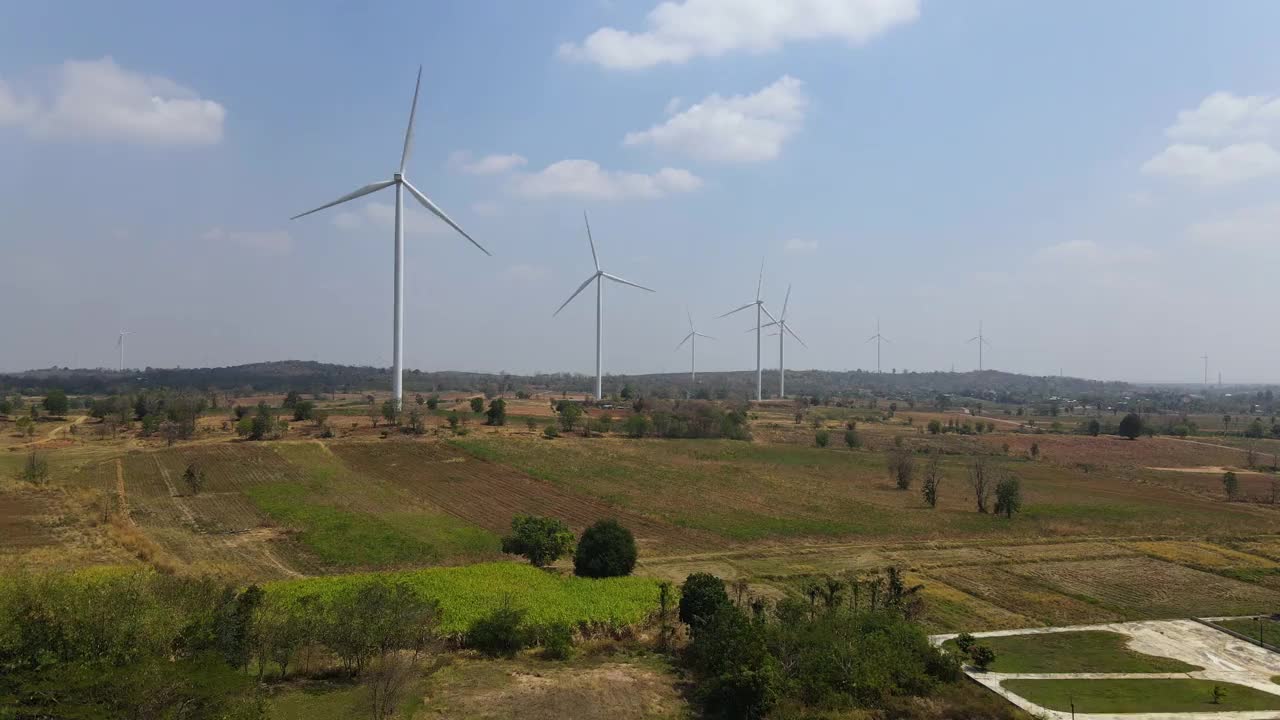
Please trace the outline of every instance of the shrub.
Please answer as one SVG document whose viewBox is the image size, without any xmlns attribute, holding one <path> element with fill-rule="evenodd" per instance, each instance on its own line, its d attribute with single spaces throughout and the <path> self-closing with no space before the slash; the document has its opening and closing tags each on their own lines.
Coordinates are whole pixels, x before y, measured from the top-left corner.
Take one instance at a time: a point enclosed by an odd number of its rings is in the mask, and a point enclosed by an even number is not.
<svg viewBox="0 0 1280 720">
<path fill-rule="evenodd" d="M 529 644 L 529 634 L 524 625 L 524 611 L 511 606 L 510 598 L 506 598 L 502 605 L 487 615 L 475 621 L 467 632 L 464 641 L 466 646 L 492 657 L 511 657 Z"/>
<path fill-rule="evenodd" d="M 470 407 L 472 412 L 478 414 L 484 411 L 484 399 L 481 395 L 470 399 Z"/>
<path fill-rule="evenodd" d="M 630 575 L 636 563 L 637 553 L 635 541 L 631 532 L 612 519 L 599 521 L 585 530 L 580 538 L 574 560 L 574 571 L 577 576 L 599 578 Z"/>
<path fill-rule="evenodd" d="M 887 454 L 887 467 L 890 477 L 899 489 L 906 490 L 910 488 L 914 473 L 914 456 L 907 450 L 903 448 L 895 448 Z"/>
<path fill-rule="evenodd" d="M 530 417 L 525 420 L 526 426 L 529 432 L 536 432 L 538 426 L 538 422 L 534 417 Z"/>
<path fill-rule="evenodd" d="M 543 630 L 541 640 L 542 650 L 541 655 L 544 659 L 553 660 L 566 660 L 572 657 L 573 651 L 573 628 L 567 623 L 554 623 Z"/>
<path fill-rule="evenodd" d="M 534 565 L 540 567 L 548 566 L 573 549 L 574 535 L 565 524 L 557 519 L 527 515 L 518 515 L 511 521 L 512 534 L 502 539 L 502 552 L 519 555 L 527 558 Z"/>
<path fill-rule="evenodd" d="M 486 412 L 487 420 L 487 424 L 493 426 L 504 426 L 506 423 L 506 412 L 505 401 L 501 398 L 497 398 L 491 401 L 488 411 Z"/>
<path fill-rule="evenodd" d="M 629 416 L 624 423 L 624 429 L 626 434 L 632 438 L 640 438 L 648 434 L 650 425 L 648 417 L 642 414 L 637 413 Z"/>
<path fill-rule="evenodd" d="M 996 658 L 995 652 L 990 647 L 980 644 L 976 644 L 969 650 L 969 655 L 974 667 L 980 671 L 986 671 Z"/>
<path fill-rule="evenodd" d="M 543 435 L 548 439 L 553 439 L 559 437 L 559 431 L 555 424 L 549 424 L 544 428 Z"/>
<path fill-rule="evenodd" d="M 1239 483 L 1236 474 L 1232 471 L 1228 471 L 1223 474 L 1222 481 L 1225 495 L 1230 502 L 1238 498 L 1239 491 Z"/>
<path fill-rule="evenodd" d="M 1135 440 L 1143 431 L 1143 422 L 1140 416 L 1135 413 L 1128 413 L 1121 421 L 1118 428 L 1118 434 L 1131 440 Z"/>
<path fill-rule="evenodd" d="M 693 573 L 688 576 L 681 587 L 678 615 L 679 619 L 690 626 L 695 632 L 709 622 L 719 608 L 730 603 L 723 580 L 716 576 L 708 573 Z"/>
<path fill-rule="evenodd" d="M 848 448 L 852 450 L 861 447 L 861 439 L 855 428 L 847 428 L 844 434 L 844 441 Z"/>
<path fill-rule="evenodd" d="M 1005 514 L 1008 519 L 1021 509 L 1020 481 L 1016 478 L 1008 476 L 1000 480 L 996 488 L 996 503 L 995 510 L 997 514 Z"/>
<path fill-rule="evenodd" d="M 824 448 L 828 446 L 830 438 L 829 433 L 826 429 L 819 429 L 815 434 L 815 443 L 817 447 Z"/>
<path fill-rule="evenodd" d="M 974 636 L 967 632 L 963 632 L 956 636 L 954 641 L 959 651 L 967 655 L 968 655 L 976 642 Z"/>
</svg>

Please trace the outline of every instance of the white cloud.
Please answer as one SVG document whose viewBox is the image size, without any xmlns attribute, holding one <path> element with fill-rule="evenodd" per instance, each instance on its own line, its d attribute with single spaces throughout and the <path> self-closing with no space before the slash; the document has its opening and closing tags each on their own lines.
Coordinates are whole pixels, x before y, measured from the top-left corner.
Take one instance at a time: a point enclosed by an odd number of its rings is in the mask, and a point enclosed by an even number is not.
<svg viewBox="0 0 1280 720">
<path fill-rule="evenodd" d="M 806 253 L 816 251 L 819 243 L 815 240 L 806 240 L 798 238 L 790 238 L 784 245 L 784 251 L 791 253 Z"/>
<path fill-rule="evenodd" d="M 1169 137 L 1178 140 L 1208 140 L 1259 139 L 1280 135 L 1280 99 L 1257 95 L 1253 96 L 1239 96 L 1229 92 L 1215 92 L 1204 99 L 1197 108 L 1179 112 L 1177 122 L 1165 131 Z"/>
<path fill-rule="evenodd" d="M 290 251 L 292 243 L 290 232 L 281 230 L 265 231 L 228 231 L 216 226 L 203 234 L 200 239 L 210 243 L 232 243 L 265 255 L 284 255 Z"/>
<path fill-rule="evenodd" d="M 526 158 L 517 154 L 490 154 L 474 160 L 468 151 L 459 151 L 452 154 L 450 162 L 469 174 L 484 175 L 502 174 L 513 170 L 526 164 Z"/>
<path fill-rule="evenodd" d="M 226 111 L 219 103 L 201 98 L 194 92 L 164 77 L 141 74 L 122 68 L 110 57 L 92 61 L 66 61 L 53 72 L 53 84 L 44 97 L 35 96 L 21 97 L 0 81 L 0 124 L 21 127 L 36 138 L 102 141 L 121 141 L 141 144 L 171 146 L 216 144 L 221 140 Z"/>
<path fill-rule="evenodd" d="M 683 0 L 679 2 L 669 0 L 660 4 L 647 15 L 645 31 L 631 32 L 605 26 L 590 34 L 581 44 L 565 43 L 558 48 L 562 57 L 589 62 L 611 69 L 639 69 L 666 63 L 680 64 L 699 56 L 715 57 L 738 50 L 760 53 L 777 50 L 787 42 L 834 38 L 843 39 L 854 45 L 862 44 L 897 25 L 913 22 L 919 15 L 919 0 Z"/>
<path fill-rule="evenodd" d="M 1267 176 L 1280 172 L 1280 154 L 1266 143 L 1250 142 L 1229 145 L 1220 149 L 1214 149 L 1206 146 L 1179 143 L 1171 145 L 1144 163 L 1141 169 L 1146 174 L 1197 182 L 1204 186 L 1222 186 Z"/>
<path fill-rule="evenodd" d="M 1193 240 L 1212 245 L 1248 248 L 1280 247 L 1280 202 L 1243 209 L 1230 216 L 1211 221 L 1194 224 L 1188 230 L 1188 234 Z"/>
<path fill-rule="evenodd" d="M 1155 258 L 1155 253 L 1143 247 L 1103 244 L 1085 239 L 1067 241 L 1040 249 L 1033 258 L 1038 262 L 1047 263 L 1068 263 L 1098 265 L 1110 265 L 1149 262 Z"/>
<path fill-rule="evenodd" d="M 694 191 L 702 186 L 702 180 L 685 169 L 665 168 L 651 174 L 604 170 L 594 160 L 568 159 L 551 164 L 539 172 L 519 175 L 513 179 L 513 189 L 520 194 L 532 197 L 571 196 L 604 199 L 616 199 L 632 197 L 655 198 L 669 194 Z"/>
<path fill-rule="evenodd" d="M 790 76 L 784 76 L 772 84 L 752 94 L 727 97 L 713 94 L 646 131 L 627 133 L 623 145 L 651 144 L 660 148 L 682 152 L 702 159 L 726 162 L 754 162 L 772 159 L 778 156 L 784 143 L 800 127 L 808 100 L 802 90 L 803 82 Z"/>
<path fill-rule="evenodd" d="M 382 232 L 389 234 L 393 232 L 395 213 L 394 204 L 377 201 L 370 201 L 351 209 L 341 211 L 331 217 L 332 226 L 351 233 Z M 434 235 L 454 231 L 432 214 L 419 208 L 416 202 L 406 194 L 405 203 L 405 235 Z"/>
</svg>

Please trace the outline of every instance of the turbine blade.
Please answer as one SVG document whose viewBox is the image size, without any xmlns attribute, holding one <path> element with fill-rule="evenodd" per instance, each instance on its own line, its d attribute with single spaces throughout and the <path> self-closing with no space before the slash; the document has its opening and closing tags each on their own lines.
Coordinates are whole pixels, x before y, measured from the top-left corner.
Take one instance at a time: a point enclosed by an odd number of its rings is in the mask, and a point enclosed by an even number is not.
<svg viewBox="0 0 1280 720">
<path fill-rule="evenodd" d="M 623 284 L 628 285 L 651 292 L 656 292 L 655 290 L 624 279 L 608 273 L 600 272 L 601 276 Z"/>
<path fill-rule="evenodd" d="M 889 343 L 891 344 L 891 340 L 882 336 L 881 337 L 880 339 L 884 342 Z"/>
<path fill-rule="evenodd" d="M 965 342 L 973 342 L 979 339 L 979 338 L 975 336 L 976 337 L 971 338 Z"/>
<path fill-rule="evenodd" d="M 754 306 L 756 303 L 749 303 L 740 307 L 725 313 L 717 317 L 717 319 L 726 317 L 740 311 Z"/>
<path fill-rule="evenodd" d="M 597 271 L 600 271 L 600 267 L 597 254 L 591 232 L 586 212 L 584 210 L 584 222 L 585 224 L 594 264 Z"/>
<path fill-rule="evenodd" d="M 715 337 L 698 332 L 693 333 L 698 337 L 702 337 L 708 339 L 716 339 Z"/>
<path fill-rule="evenodd" d="M 691 331 L 695 330 L 691 316 L 691 312 L 687 309 L 686 310 Z"/>
<path fill-rule="evenodd" d="M 555 316 L 576 297 L 594 280 L 598 279 L 598 274 L 593 274 L 577 288 L 571 296 L 553 313 L 553 317 Z"/>
<path fill-rule="evenodd" d="M 782 325 L 783 330 L 788 334 L 789 334 L 798 342 L 807 349 L 807 344 L 797 335 L 791 329 L 789 325 Z"/>
<path fill-rule="evenodd" d="M 863 343 L 871 342 L 872 340 L 876 340 L 878 336 L 874 335 L 870 337 Z"/>
<path fill-rule="evenodd" d="M 784 300 L 784 304 L 781 315 L 780 317 L 784 320 L 786 319 L 789 301 L 789 298 L 792 286 L 789 284 Z"/>
<path fill-rule="evenodd" d="M 690 338 L 694 337 L 695 333 L 692 332 L 687 335 L 682 340 L 676 347 L 675 350 L 679 350 Z"/>
<path fill-rule="evenodd" d="M 388 180 L 367 185 L 359 189 L 345 195 L 336 200 L 290 218 L 291 220 L 295 220 L 305 216 L 336 205 L 355 199 L 382 189 L 394 184 L 395 180 Z"/>
<path fill-rule="evenodd" d="M 487 255 L 493 255 L 477 242 L 428 198 L 407 181 L 402 179 L 403 184 L 410 192 L 423 206 L 442 220 Z"/>
<path fill-rule="evenodd" d="M 422 71 L 422 66 L 420 65 L 417 76 L 409 121 L 407 126 L 399 171 L 403 174 L 411 151 L 412 143 L 412 137 L 420 86 Z"/>
<path fill-rule="evenodd" d="M 776 323 L 779 320 L 772 315 L 762 303 L 760 306 L 764 314 Z"/>
<path fill-rule="evenodd" d="M 758 302 L 761 294 L 762 286 L 764 263 L 763 257 L 759 274 L 757 292 L 756 298 Z"/>
</svg>

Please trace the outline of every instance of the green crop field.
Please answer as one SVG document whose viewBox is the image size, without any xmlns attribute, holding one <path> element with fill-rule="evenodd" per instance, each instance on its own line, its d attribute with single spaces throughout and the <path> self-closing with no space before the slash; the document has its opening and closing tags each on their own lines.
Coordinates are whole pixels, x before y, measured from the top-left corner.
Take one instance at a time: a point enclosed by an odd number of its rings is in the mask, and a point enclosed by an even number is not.
<svg viewBox="0 0 1280 720">
<path fill-rule="evenodd" d="M 1164 673 L 1187 672 L 1203 669 L 1174 659 L 1148 655 L 1128 649 L 1126 635 L 1105 631 L 1079 631 L 978 638 L 977 642 L 990 648 L 995 652 L 996 660 L 990 667 L 990 671 L 1004 673 Z M 948 641 L 946 645 L 955 648 L 955 641 Z"/>
<path fill-rule="evenodd" d="M 1214 712 L 1268 710 L 1280 710 L 1280 696 L 1236 684 L 1197 679 L 1015 679 L 1003 681 L 1002 686 L 1011 692 L 1051 710 L 1071 711 L 1073 702 L 1076 713 L 1173 712 Z M 1215 686 L 1223 687 L 1226 694 L 1219 704 L 1214 704 L 1212 692 Z"/>
<path fill-rule="evenodd" d="M 393 582 L 406 582 L 426 598 L 439 601 L 442 612 L 440 629 L 446 633 L 462 633 L 476 620 L 509 601 L 513 607 L 524 610 L 529 625 L 565 624 L 591 629 L 616 630 L 643 622 L 657 608 L 658 588 L 656 580 L 639 577 L 590 579 L 559 575 L 524 564 L 510 563 L 484 563 L 469 566 L 386 573 L 378 575 Z M 273 582 L 265 586 L 269 597 L 288 603 L 309 595 L 322 598 L 371 576 L 355 574 L 349 575 Z"/>
<path fill-rule="evenodd" d="M 1280 645 L 1280 623 L 1270 618 L 1238 618 L 1234 619 L 1213 621 L 1213 624 L 1220 626 L 1241 634 L 1256 642 L 1261 639 L 1269 645 L 1275 646 Z"/>
</svg>

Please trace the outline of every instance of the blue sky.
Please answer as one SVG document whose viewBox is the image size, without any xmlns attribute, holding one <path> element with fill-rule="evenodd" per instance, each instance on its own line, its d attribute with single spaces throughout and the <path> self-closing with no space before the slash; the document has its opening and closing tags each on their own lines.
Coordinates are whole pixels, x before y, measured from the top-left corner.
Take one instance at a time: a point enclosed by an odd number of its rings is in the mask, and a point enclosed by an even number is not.
<svg viewBox="0 0 1280 720">
<path fill-rule="evenodd" d="M 551 313 L 593 269 L 580 218 L 588 210 L 605 269 L 659 290 L 653 295 L 614 285 L 606 289 L 605 367 L 618 372 L 684 371 L 689 355 L 671 351 L 687 330 L 685 307 L 715 340 L 698 346 L 701 369 L 743 369 L 755 364 L 750 318 L 714 316 L 753 299 L 758 264 L 765 258 L 765 299 L 775 311 L 792 283 L 791 322 L 809 348 L 788 347 L 789 367 L 874 368 L 874 346 L 863 342 L 881 318 L 885 369 L 972 369 L 979 318 L 991 340 L 987 366 L 1019 372 L 1170 381 L 1199 379 L 1204 352 L 1226 381 L 1280 381 L 1269 311 L 1280 247 L 1280 57 L 1273 51 L 1280 6 L 1262 2 L 1023 3 L 892 0 L 681 0 L 677 2 L 171 4 L 29 3 L 8 8 L 0 32 L 0 303 L 4 319 L 0 368 L 115 365 L 115 332 L 130 329 L 128 365 L 221 365 L 289 358 L 384 365 L 390 362 L 392 251 L 388 192 L 291 222 L 288 217 L 387 176 L 397 167 L 417 65 L 425 67 L 410 179 L 495 254 L 488 259 L 423 212 L 407 219 L 406 363 L 409 367 L 524 372 L 593 369 L 593 304 L 583 296 L 553 319 Z"/>
</svg>

